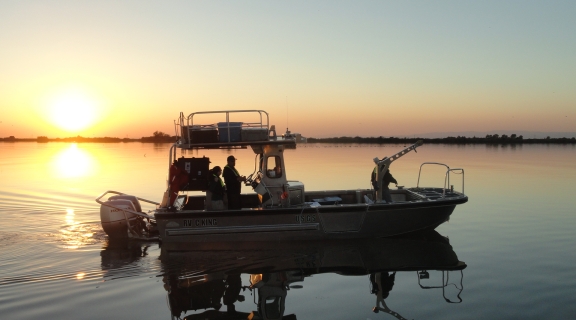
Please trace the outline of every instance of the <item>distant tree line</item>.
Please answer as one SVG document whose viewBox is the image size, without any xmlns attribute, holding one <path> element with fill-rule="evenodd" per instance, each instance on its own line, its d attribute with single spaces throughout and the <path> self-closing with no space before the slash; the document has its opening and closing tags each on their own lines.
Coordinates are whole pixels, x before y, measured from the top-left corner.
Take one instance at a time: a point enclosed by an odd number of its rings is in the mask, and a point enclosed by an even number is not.
<svg viewBox="0 0 576 320">
<path fill-rule="evenodd" d="M 0 138 L 0 141 L 11 142 L 37 142 L 41 143 L 52 142 L 74 142 L 78 143 L 91 142 L 104 143 L 127 142 L 142 142 L 165 143 L 171 143 L 177 140 L 177 136 L 171 136 L 167 134 L 160 131 L 155 131 L 152 136 L 139 138 L 128 138 L 106 137 L 95 137 L 91 138 L 79 136 L 74 137 L 62 138 L 49 138 L 46 136 L 39 136 L 36 138 L 17 138 L 13 136 L 8 137 L 4 138 Z"/>
<path fill-rule="evenodd" d="M 448 144 L 554 144 L 576 144 L 576 138 L 550 138 L 552 137 L 526 139 L 521 135 L 512 134 L 509 136 L 505 134 L 489 134 L 484 137 L 468 137 L 462 136 L 439 138 L 431 138 L 385 137 L 381 136 L 377 137 L 354 137 L 310 138 L 306 139 L 308 143 L 337 143 L 348 144 L 352 143 L 359 144 L 403 144 L 414 143 L 419 140 L 429 143 Z M 9 142 L 37 142 L 41 143 L 50 142 L 97 142 L 101 143 L 126 142 L 174 143 L 179 137 L 170 135 L 160 131 L 155 131 L 151 136 L 138 138 L 97 137 L 93 138 L 81 137 L 81 136 L 65 138 L 49 138 L 46 136 L 39 136 L 36 138 L 17 138 L 13 136 L 4 138 L 0 138 L 0 141 Z"/>
<path fill-rule="evenodd" d="M 548 137 L 543 139 L 526 139 L 521 135 L 513 134 L 509 136 L 505 134 L 501 135 L 495 134 L 493 135 L 487 135 L 484 137 L 468 137 L 462 136 L 439 138 L 420 138 L 416 137 L 412 138 L 388 137 L 358 137 L 360 136 L 352 137 L 316 138 L 307 138 L 307 143 L 352 143 L 365 144 L 414 143 L 420 139 L 426 143 L 451 144 L 513 144 L 548 143 L 571 144 L 576 143 L 576 138 L 552 138 Z"/>
<path fill-rule="evenodd" d="M 141 140 L 143 142 L 154 142 L 158 143 L 163 142 L 174 142 L 178 139 L 177 138 L 176 136 L 171 136 L 168 134 L 164 133 L 160 131 L 155 131 L 152 136 L 148 137 L 142 137 Z"/>
</svg>

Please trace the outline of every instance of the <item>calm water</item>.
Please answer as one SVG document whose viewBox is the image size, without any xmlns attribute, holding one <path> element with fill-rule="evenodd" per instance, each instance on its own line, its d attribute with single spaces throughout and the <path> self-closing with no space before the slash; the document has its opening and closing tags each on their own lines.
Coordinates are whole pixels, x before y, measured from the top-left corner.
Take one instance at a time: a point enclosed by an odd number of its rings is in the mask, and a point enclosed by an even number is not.
<svg viewBox="0 0 576 320">
<path fill-rule="evenodd" d="M 107 190 L 117 190 L 159 202 L 165 185 L 168 145 L 131 143 L 127 144 L 0 143 L 0 316 L 4 319 L 167 319 L 192 300 L 203 301 L 221 289 L 225 272 L 273 266 L 280 269 L 295 264 L 308 269 L 321 265 L 347 265 L 350 272 L 306 274 L 304 280 L 291 283 L 287 294 L 284 314 L 300 319 L 395 319 L 392 314 L 371 312 L 377 303 L 367 272 L 362 273 L 358 266 L 386 269 L 398 261 L 438 258 L 453 253 L 468 266 L 461 272 L 429 271 L 431 278 L 419 280 L 416 271 L 396 272 L 394 282 L 384 304 L 406 319 L 568 319 L 576 315 L 576 250 L 576 196 L 576 147 L 546 145 L 514 147 L 425 145 L 394 163 L 390 169 L 400 185 L 415 186 L 420 162 L 435 161 L 465 169 L 465 190 L 470 202 L 457 207 L 450 221 L 437 228 L 438 233 L 449 238 L 449 245 L 417 240 L 378 240 L 361 243 L 343 243 L 276 250 L 235 250 L 222 252 L 187 252 L 180 255 L 163 252 L 157 243 L 109 243 L 99 224 L 99 208 L 93 199 Z M 286 152 L 288 179 L 304 181 L 307 190 L 354 188 L 368 188 L 373 157 L 391 155 L 403 148 L 399 145 L 371 146 L 309 144 Z M 238 158 L 238 170 L 246 175 L 254 170 L 254 155 L 250 149 L 230 151 Z M 245 290 L 239 293 L 246 299 L 234 303 L 237 311 L 247 313 L 256 310 L 253 292 Z M 440 186 L 443 182 L 443 173 L 430 167 L 420 182 L 427 186 Z M 190 152 L 186 156 L 210 156 L 213 165 L 224 165 L 228 151 Z M 236 278 L 229 276 L 227 285 L 249 286 L 249 271 Z M 201 280 L 214 280 L 218 287 L 190 283 Z M 453 176 L 452 183 L 458 191 L 461 187 L 460 176 Z M 449 276 L 449 287 L 439 288 L 444 276 Z M 205 312 L 201 309 L 186 314 Z"/>
</svg>

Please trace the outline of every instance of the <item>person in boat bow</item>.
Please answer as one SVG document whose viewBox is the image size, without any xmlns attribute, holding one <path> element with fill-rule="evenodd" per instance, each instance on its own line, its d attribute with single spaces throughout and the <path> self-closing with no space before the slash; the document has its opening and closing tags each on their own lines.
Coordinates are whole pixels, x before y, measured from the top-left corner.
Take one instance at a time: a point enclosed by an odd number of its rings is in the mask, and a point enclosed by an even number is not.
<svg viewBox="0 0 576 320">
<path fill-rule="evenodd" d="M 217 211 L 225 209 L 224 200 L 225 187 L 224 183 L 221 178 L 222 170 L 220 166 L 215 166 L 212 170 L 212 176 L 209 185 L 209 189 L 211 193 L 211 210 Z"/>
<path fill-rule="evenodd" d="M 390 169 L 385 169 L 384 175 L 382 181 L 382 197 L 386 202 L 387 203 L 391 203 L 392 201 L 391 194 L 388 186 L 391 182 L 398 186 L 397 180 L 392 176 L 389 170 Z M 379 189 L 377 181 L 377 175 L 378 165 L 376 165 L 372 173 L 371 177 L 371 181 L 374 188 L 374 190 L 378 191 Z"/>
<path fill-rule="evenodd" d="M 238 210 L 242 208 L 240 193 L 241 195 L 241 183 L 246 180 L 246 176 L 241 176 L 235 167 L 236 158 L 232 155 L 227 158 L 227 164 L 224 168 L 223 175 L 226 186 L 226 191 L 228 199 L 228 209 L 234 210 Z"/>
</svg>

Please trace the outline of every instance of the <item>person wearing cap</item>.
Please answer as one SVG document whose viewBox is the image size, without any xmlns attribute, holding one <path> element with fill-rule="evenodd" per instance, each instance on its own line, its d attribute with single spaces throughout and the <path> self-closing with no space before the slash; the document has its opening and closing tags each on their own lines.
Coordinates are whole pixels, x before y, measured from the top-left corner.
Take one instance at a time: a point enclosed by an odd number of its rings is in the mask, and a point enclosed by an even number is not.
<svg viewBox="0 0 576 320">
<path fill-rule="evenodd" d="M 238 171 L 236 170 L 235 165 L 236 158 L 232 155 L 227 158 L 227 164 L 224 168 L 223 173 L 223 177 L 226 185 L 226 189 L 228 200 L 228 209 L 234 210 L 238 210 L 242 208 L 240 193 L 241 195 L 241 183 L 247 179 L 245 177 L 240 175 Z"/>
</svg>

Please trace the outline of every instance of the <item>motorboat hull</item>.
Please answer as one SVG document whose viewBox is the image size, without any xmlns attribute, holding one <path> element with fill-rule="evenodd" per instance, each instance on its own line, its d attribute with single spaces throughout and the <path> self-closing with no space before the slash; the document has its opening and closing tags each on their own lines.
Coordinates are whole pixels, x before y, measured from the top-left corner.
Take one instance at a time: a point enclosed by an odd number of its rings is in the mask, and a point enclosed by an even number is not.
<svg viewBox="0 0 576 320">
<path fill-rule="evenodd" d="M 453 199 L 443 199 L 432 201 L 392 204 L 347 204 L 310 207 L 229 210 L 225 211 L 214 211 L 186 210 L 175 212 L 160 210 L 155 213 L 160 239 L 163 243 L 202 243 L 219 242 L 320 240 L 389 237 L 435 228 L 449 219 L 456 205 L 467 201 L 467 197 L 463 196 Z"/>
</svg>

